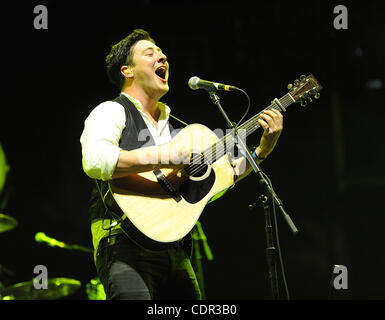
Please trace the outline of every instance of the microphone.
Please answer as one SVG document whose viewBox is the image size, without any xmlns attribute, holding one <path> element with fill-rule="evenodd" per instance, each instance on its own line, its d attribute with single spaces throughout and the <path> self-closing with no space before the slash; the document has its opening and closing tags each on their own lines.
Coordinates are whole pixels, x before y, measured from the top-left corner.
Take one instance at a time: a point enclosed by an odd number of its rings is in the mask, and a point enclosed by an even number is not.
<svg viewBox="0 0 385 320">
<path fill-rule="evenodd" d="M 234 86 L 227 85 L 219 83 L 203 80 L 195 76 L 189 79 L 188 83 L 189 87 L 193 90 L 202 89 L 209 91 L 215 91 L 219 90 L 230 91 L 239 91 L 240 89 Z"/>
<path fill-rule="evenodd" d="M 92 253 L 93 251 L 92 249 L 79 245 L 75 244 L 73 245 L 67 244 L 61 241 L 59 241 L 53 238 L 46 236 L 46 234 L 42 232 L 39 232 L 35 234 L 35 241 L 38 242 L 43 242 L 47 244 L 49 246 L 53 247 L 57 246 L 61 248 L 71 250 L 75 250 Z"/>
<path fill-rule="evenodd" d="M 45 233 L 41 232 L 39 232 L 35 234 L 35 241 L 38 242 L 43 242 L 52 247 L 57 246 L 63 248 L 67 247 L 67 245 L 63 242 L 57 240 L 53 238 L 46 236 Z"/>
</svg>

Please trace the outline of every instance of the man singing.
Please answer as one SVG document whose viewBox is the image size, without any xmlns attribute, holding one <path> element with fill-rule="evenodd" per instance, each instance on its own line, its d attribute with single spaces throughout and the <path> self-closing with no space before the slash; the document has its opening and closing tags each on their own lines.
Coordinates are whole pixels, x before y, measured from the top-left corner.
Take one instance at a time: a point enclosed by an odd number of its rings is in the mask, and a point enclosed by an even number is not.
<svg viewBox="0 0 385 320">
<path fill-rule="evenodd" d="M 191 160 L 191 151 L 186 144 L 176 145 L 172 153 L 167 147 L 173 136 L 169 106 L 159 101 L 169 90 L 169 63 L 165 54 L 145 30 L 137 29 L 112 47 L 106 59 L 108 78 L 120 89 L 120 95 L 114 100 L 101 103 L 87 117 L 81 138 L 83 162 L 83 168 L 86 174 L 96 182 L 90 201 L 89 211 L 94 248 L 96 269 L 106 292 L 107 299 L 201 299 L 200 291 L 190 259 L 191 241 L 189 234 L 171 246 L 150 250 L 133 239 L 124 229 L 117 216 L 113 214 L 114 201 L 107 183 L 140 173 L 165 168 L 181 169 Z M 264 130 L 259 145 L 254 151 L 254 156 L 259 163 L 273 151 L 283 127 L 283 117 L 279 111 L 269 110 L 262 113 L 259 122 Z M 233 163 L 239 180 L 247 176 L 253 170 L 243 156 Z M 143 130 L 147 130 L 149 141 L 138 138 Z M 139 188 L 139 181 L 132 189 Z M 247 170 L 239 171 L 242 166 Z"/>
</svg>

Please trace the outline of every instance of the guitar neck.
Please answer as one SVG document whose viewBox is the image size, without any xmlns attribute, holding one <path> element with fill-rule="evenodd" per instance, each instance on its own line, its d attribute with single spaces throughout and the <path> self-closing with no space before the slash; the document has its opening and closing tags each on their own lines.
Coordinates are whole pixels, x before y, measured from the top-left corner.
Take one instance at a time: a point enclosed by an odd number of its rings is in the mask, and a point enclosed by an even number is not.
<svg viewBox="0 0 385 320">
<path fill-rule="evenodd" d="M 287 93 L 286 95 L 279 99 L 274 100 L 269 106 L 248 120 L 243 124 L 238 127 L 238 130 L 245 130 L 246 132 L 246 137 L 251 134 L 260 127 L 260 125 L 258 121 L 261 117 L 260 117 L 262 113 L 266 110 L 275 109 L 281 112 L 285 112 L 288 107 L 295 102 L 295 101 L 290 94 L 291 93 Z"/>
<path fill-rule="evenodd" d="M 244 139 L 258 129 L 260 125 L 258 121 L 262 113 L 266 110 L 272 109 L 276 109 L 281 112 L 285 112 L 287 107 L 294 103 L 295 101 L 291 95 L 288 93 L 280 99 L 275 99 L 269 106 L 251 118 L 237 128 L 238 136 Z M 201 153 L 200 160 L 206 163 L 214 163 L 217 159 L 221 158 L 224 154 L 233 149 L 235 142 L 233 130 L 227 134 L 210 147 Z"/>
</svg>

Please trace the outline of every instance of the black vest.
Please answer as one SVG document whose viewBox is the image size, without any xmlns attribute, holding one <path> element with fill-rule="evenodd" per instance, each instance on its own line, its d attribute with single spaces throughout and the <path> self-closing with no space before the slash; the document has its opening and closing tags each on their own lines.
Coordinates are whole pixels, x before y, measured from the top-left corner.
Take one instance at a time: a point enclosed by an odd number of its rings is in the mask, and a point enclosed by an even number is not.
<svg viewBox="0 0 385 320">
<path fill-rule="evenodd" d="M 149 130 L 136 106 L 125 96 L 122 94 L 112 101 L 120 103 L 124 107 L 126 119 L 125 126 L 118 145 L 123 149 L 128 151 L 145 146 L 155 145 L 155 142 Z M 108 181 L 94 181 L 99 184 L 101 195 L 107 194 L 103 203 L 102 199 L 96 184 L 93 187 L 89 203 L 89 217 L 91 222 L 96 219 L 108 219 L 113 218 L 117 219 L 123 216 L 124 213 L 122 211 L 114 200 L 110 192 L 107 193 L 108 189 Z M 124 219 L 121 224 L 122 230 L 126 234 L 137 243 L 149 249 L 157 250 L 175 246 L 175 243 L 161 244 L 146 237 L 133 226 L 128 219 Z M 177 133 L 181 126 L 170 117 L 169 122 L 170 133 L 172 137 Z M 105 204 L 109 208 L 106 210 Z M 170 123 L 173 122 L 174 126 Z"/>
</svg>

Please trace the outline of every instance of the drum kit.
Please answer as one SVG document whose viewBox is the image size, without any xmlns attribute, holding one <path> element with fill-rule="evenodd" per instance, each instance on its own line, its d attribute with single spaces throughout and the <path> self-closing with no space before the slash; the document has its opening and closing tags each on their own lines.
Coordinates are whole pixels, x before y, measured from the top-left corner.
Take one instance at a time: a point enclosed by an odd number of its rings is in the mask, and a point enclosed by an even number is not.
<svg viewBox="0 0 385 320">
<path fill-rule="evenodd" d="M 37 289 L 34 281 L 27 281 L 15 284 L 5 287 L 3 287 L 0 281 L 0 300 L 57 300 L 69 297 L 79 290 L 82 286 L 81 281 L 69 278 L 62 277 L 56 278 L 47 279 L 44 284 L 46 289 Z M 105 295 L 104 288 L 98 277 L 92 279 L 86 284 L 85 289 L 88 300 L 105 300 Z M 17 227 L 18 223 L 16 219 L 10 216 L 0 213 L 0 233 L 6 232 L 12 230 Z M 92 250 L 78 245 L 73 245 L 72 248 L 76 250 L 92 252 Z M 12 274 L 13 272 L 5 268 L 0 265 L 0 277 L 2 272 Z"/>
</svg>

